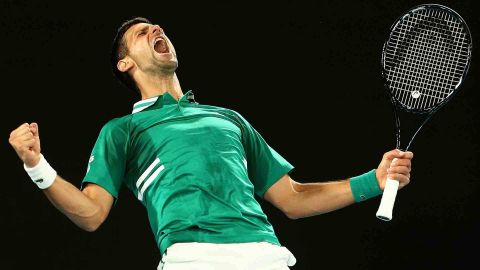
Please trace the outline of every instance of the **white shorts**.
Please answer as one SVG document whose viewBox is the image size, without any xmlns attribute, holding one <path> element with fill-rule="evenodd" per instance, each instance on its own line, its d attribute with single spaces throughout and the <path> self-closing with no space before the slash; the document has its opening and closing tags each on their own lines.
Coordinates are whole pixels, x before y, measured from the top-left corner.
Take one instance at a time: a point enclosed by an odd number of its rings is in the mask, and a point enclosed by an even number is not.
<svg viewBox="0 0 480 270">
<path fill-rule="evenodd" d="M 158 266 L 157 270 L 233 270 L 287 270 L 297 262 L 294 256 L 286 247 L 276 245 L 266 242 L 232 243 L 225 244 L 207 243 L 191 242 L 193 243 L 177 243 L 170 246 L 163 256 Z"/>
</svg>

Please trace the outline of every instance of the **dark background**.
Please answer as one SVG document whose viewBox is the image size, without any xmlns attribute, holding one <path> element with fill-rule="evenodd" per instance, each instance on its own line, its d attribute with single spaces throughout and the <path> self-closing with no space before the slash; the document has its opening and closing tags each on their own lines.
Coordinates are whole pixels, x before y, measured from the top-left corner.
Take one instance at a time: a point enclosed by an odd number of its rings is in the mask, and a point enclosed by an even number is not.
<svg viewBox="0 0 480 270">
<path fill-rule="evenodd" d="M 39 122 L 43 153 L 59 174 L 78 186 L 84 175 L 91 150 L 101 127 L 109 120 L 129 113 L 137 97 L 117 83 L 110 72 L 109 59 L 110 45 L 117 27 L 125 20 L 135 16 L 144 16 L 161 25 L 176 47 L 180 64 L 177 73 L 184 91 L 192 89 L 200 103 L 232 108 L 240 112 L 255 126 L 271 145 L 296 167 L 292 177 L 299 182 L 323 181 L 357 175 L 376 167 L 384 151 L 394 148 L 392 109 L 384 90 L 380 74 L 380 58 L 382 46 L 391 25 L 403 12 L 425 1 L 277 1 L 273 2 L 219 1 L 178 1 L 173 4 L 165 1 L 96 2 L 74 1 L 1 1 L 0 6 L 1 135 L 1 166 L 3 173 L 0 191 L 0 269 L 155 269 L 160 257 L 142 205 L 125 188 L 106 222 L 94 233 L 83 232 L 55 209 L 28 178 L 8 141 L 9 133 L 22 122 Z M 473 1 L 439 1 L 460 13 L 470 26 L 474 42 L 473 61 L 467 78 L 459 95 L 434 116 L 415 142 L 412 183 L 399 193 L 392 223 L 384 223 L 375 218 L 379 198 L 324 215 L 291 221 L 266 202 L 261 202 L 281 242 L 294 253 L 298 261 L 294 269 L 469 269 L 468 265 L 477 265 L 480 222 L 478 203 L 479 180 L 479 70 L 480 10 Z"/>
</svg>

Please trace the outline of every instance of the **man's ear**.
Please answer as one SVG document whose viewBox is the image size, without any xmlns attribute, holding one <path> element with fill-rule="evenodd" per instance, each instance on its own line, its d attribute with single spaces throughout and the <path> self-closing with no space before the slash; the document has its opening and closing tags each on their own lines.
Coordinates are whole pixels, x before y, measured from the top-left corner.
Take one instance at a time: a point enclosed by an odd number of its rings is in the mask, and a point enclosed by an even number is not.
<svg viewBox="0 0 480 270">
<path fill-rule="evenodd" d="M 127 57 L 125 57 L 117 62 L 117 69 L 122 72 L 126 72 L 130 70 L 134 65 L 134 64 L 133 60 Z"/>
</svg>

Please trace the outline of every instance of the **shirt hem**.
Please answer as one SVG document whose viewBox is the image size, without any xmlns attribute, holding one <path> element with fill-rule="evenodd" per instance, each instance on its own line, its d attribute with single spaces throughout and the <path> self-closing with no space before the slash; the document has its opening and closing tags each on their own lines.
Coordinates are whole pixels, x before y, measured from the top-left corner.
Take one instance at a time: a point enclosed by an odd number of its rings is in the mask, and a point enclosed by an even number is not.
<svg viewBox="0 0 480 270">
<path fill-rule="evenodd" d="M 268 242 L 276 245 L 281 246 L 280 242 L 279 242 L 277 237 L 269 235 L 252 235 L 249 237 L 245 237 L 241 239 L 233 239 L 226 237 L 213 237 L 209 236 L 208 239 L 187 239 L 180 237 L 170 236 L 163 239 L 162 243 L 159 248 L 162 256 L 170 246 L 176 243 L 200 242 L 207 243 L 227 244 L 228 243 L 238 243 L 261 242 Z"/>
</svg>

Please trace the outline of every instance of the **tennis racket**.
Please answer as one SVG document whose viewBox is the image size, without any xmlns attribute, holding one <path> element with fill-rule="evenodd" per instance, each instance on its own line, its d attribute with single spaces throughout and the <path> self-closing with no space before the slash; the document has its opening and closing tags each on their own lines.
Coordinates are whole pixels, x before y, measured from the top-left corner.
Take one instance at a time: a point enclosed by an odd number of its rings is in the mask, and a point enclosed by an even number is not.
<svg viewBox="0 0 480 270">
<path fill-rule="evenodd" d="M 393 24 L 388 38 L 384 44 L 382 56 L 383 78 L 394 108 L 396 136 L 396 149 L 407 151 L 410 147 L 413 140 L 420 130 L 436 111 L 449 101 L 458 90 L 467 73 L 471 57 L 472 45 L 471 35 L 467 25 L 460 15 L 448 7 L 435 4 L 419 5 L 408 11 Z M 376 215 L 380 220 L 390 221 L 399 184 L 396 179 L 387 179 L 380 205 Z M 410 117 L 418 121 L 416 128 L 407 145 L 403 149 L 400 139 L 400 121 L 399 114 L 400 110 Z"/>
</svg>

